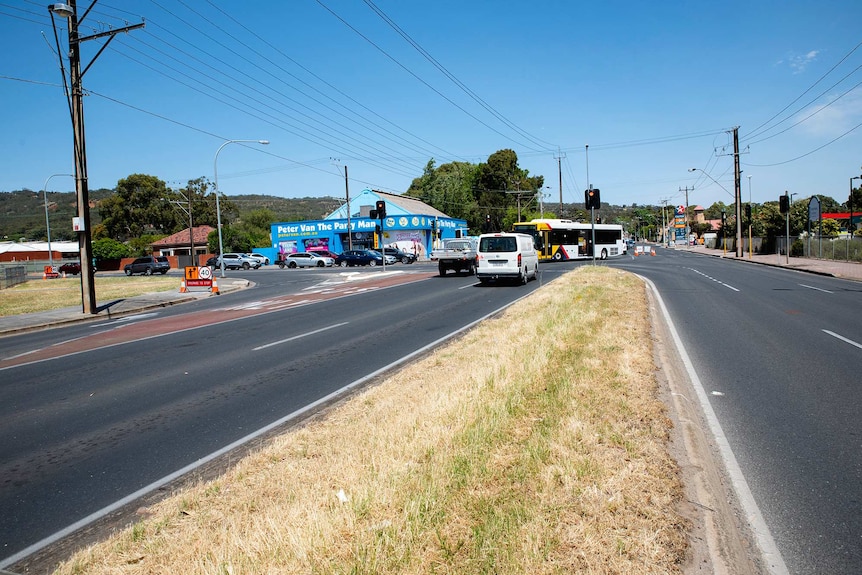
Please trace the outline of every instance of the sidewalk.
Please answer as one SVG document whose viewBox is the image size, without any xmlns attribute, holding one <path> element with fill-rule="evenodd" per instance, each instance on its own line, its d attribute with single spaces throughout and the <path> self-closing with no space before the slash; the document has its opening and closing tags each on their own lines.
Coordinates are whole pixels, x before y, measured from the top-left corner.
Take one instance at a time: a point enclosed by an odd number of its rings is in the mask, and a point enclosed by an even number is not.
<svg viewBox="0 0 862 575">
<path fill-rule="evenodd" d="M 168 291 L 146 294 L 101 304 L 96 314 L 84 314 L 80 305 L 78 306 L 40 312 L 0 317 L 0 336 L 46 328 L 76 322 L 104 320 L 140 312 L 151 309 L 164 307 L 209 297 L 219 297 L 207 291 L 192 291 L 181 294 L 178 289 Z M 247 287 L 251 284 L 247 279 L 233 278 L 229 280 L 222 279 L 218 284 L 220 293 L 226 293 Z"/>
<path fill-rule="evenodd" d="M 722 257 L 740 261 L 790 269 L 822 275 L 826 275 L 851 280 L 862 281 L 862 263 L 797 257 L 790 257 L 788 262 L 786 255 L 771 254 L 767 255 L 759 254 L 750 255 L 746 252 L 743 257 L 737 258 L 733 252 L 707 248 L 701 245 L 687 247 L 683 246 L 669 248 L 716 257 Z"/>
</svg>

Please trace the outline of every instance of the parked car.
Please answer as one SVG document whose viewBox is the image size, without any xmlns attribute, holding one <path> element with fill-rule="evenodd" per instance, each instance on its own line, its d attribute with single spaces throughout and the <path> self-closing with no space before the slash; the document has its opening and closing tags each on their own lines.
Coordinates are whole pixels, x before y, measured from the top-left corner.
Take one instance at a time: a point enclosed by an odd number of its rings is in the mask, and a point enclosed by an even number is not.
<svg viewBox="0 0 862 575">
<path fill-rule="evenodd" d="M 363 266 L 367 265 L 371 266 L 384 265 L 383 255 L 373 250 L 367 249 L 359 249 L 357 250 L 348 250 L 339 255 L 335 260 L 335 264 L 342 267 L 355 266 L 359 265 Z M 394 263 L 394 257 L 391 262 Z"/>
<path fill-rule="evenodd" d="M 128 276 L 138 273 L 149 275 L 156 273 L 166 274 L 170 267 L 170 263 L 167 257 L 163 256 L 144 256 L 136 259 L 132 262 L 124 266 L 124 273 Z"/>
<path fill-rule="evenodd" d="M 79 262 L 67 262 L 58 267 L 58 273 L 65 273 L 75 275 L 81 273 L 81 267 Z"/>
<path fill-rule="evenodd" d="M 396 261 L 406 264 L 410 264 L 417 260 L 415 255 L 396 248 L 387 247 L 383 249 L 383 253 L 389 256 L 394 257 Z M 374 250 L 375 251 L 380 252 L 379 248 Z M 386 263 L 390 263 L 388 259 Z"/>
<path fill-rule="evenodd" d="M 249 258 L 246 254 L 240 253 L 226 253 L 221 256 L 215 258 L 215 268 L 221 269 L 223 261 L 224 269 L 242 269 L 246 270 L 251 269 L 257 269 L 261 267 L 261 263 L 255 259 Z"/>
<path fill-rule="evenodd" d="M 335 260 L 339 254 L 326 250 L 309 249 L 308 252 L 325 257 L 329 257 Z"/>
<path fill-rule="evenodd" d="M 276 264 L 282 269 L 286 267 L 290 268 L 305 267 L 331 267 L 335 264 L 333 258 L 318 255 L 316 253 L 302 252 L 287 255 L 281 259 L 277 260 Z"/>
<path fill-rule="evenodd" d="M 270 264 L 270 259 L 266 256 L 262 254 L 258 253 L 251 253 L 245 255 L 260 262 L 261 266 L 265 266 Z"/>
</svg>

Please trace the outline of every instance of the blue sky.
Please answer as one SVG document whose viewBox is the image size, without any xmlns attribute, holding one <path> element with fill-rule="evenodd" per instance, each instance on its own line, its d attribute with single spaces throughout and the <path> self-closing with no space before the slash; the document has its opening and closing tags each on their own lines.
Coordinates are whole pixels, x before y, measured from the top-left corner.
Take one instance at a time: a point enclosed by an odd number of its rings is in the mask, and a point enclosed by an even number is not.
<svg viewBox="0 0 862 575">
<path fill-rule="evenodd" d="M 90 188 L 113 188 L 118 180 L 135 173 L 153 174 L 176 188 L 199 176 L 214 180 L 215 153 L 227 139 L 267 139 L 269 146 L 234 144 L 222 148 L 217 161 L 219 186 L 224 194 L 260 193 L 285 197 L 344 196 L 343 166 L 347 165 L 352 194 L 368 187 L 396 193 L 405 191 L 429 160 L 481 162 L 498 149 L 515 149 L 521 167 L 545 178 L 547 204 L 559 203 L 561 172 L 563 202 L 581 202 L 589 180 L 602 191 L 602 202 L 617 204 L 683 204 L 687 186 L 690 205 L 733 201 L 732 127 L 740 127 L 743 200 L 772 201 L 787 190 L 801 199 L 817 192 L 845 202 L 851 177 L 862 174 L 862 4 L 858 0 L 727 2 L 537 1 L 289 0 L 285 2 L 185 0 L 102 0 L 81 20 L 83 36 L 146 21 L 145 28 L 117 35 L 84 75 L 86 137 Z M 0 191 L 43 188 L 48 177 L 73 171 L 71 128 L 47 5 L 45 1 L 0 0 L 0 114 Z M 48 182 L 50 191 L 72 191 L 73 179 L 59 175 Z M 82 63 L 91 63 L 103 40 L 82 43 Z M 57 20 L 63 54 L 66 50 L 65 21 Z M 91 1 L 78 0 L 81 17 Z"/>
</svg>

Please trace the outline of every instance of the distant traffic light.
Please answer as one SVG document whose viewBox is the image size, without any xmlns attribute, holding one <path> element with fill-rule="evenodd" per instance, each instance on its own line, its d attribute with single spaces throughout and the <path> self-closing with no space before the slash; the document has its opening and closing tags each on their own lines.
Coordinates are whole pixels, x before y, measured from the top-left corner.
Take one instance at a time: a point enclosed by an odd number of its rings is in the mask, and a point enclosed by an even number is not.
<svg viewBox="0 0 862 575">
<path fill-rule="evenodd" d="M 786 194 L 779 197 L 779 206 L 781 214 L 786 214 L 790 211 L 789 206 L 789 196 Z"/>
<path fill-rule="evenodd" d="M 589 210 L 590 209 L 600 209 L 600 189 L 590 189 L 585 190 L 585 208 Z"/>
<path fill-rule="evenodd" d="M 382 219 L 386 217 L 386 205 L 385 201 L 381 200 L 377 200 L 376 205 L 376 210 L 378 218 Z"/>
<path fill-rule="evenodd" d="M 746 218 L 747 220 L 751 221 L 752 215 L 752 208 L 750 204 L 746 204 L 745 208 L 745 212 Z"/>
</svg>

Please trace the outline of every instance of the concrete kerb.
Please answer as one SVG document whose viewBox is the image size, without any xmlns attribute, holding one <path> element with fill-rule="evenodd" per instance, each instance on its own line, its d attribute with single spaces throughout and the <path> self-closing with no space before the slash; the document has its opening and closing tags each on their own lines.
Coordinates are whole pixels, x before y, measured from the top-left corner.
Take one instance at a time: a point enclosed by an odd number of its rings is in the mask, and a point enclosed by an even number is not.
<svg viewBox="0 0 862 575">
<path fill-rule="evenodd" d="M 79 306 L 12 316 L 0 317 L 0 336 L 38 330 L 73 323 L 111 319 L 158 308 L 162 308 L 210 297 L 253 286 L 253 282 L 238 278 L 227 280 L 223 278 L 219 284 L 219 293 L 213 294 L 208 291 L 188 291 L 184 293 L 177 291 L 156 292 L 113 301 L 99 306 L 96 314 L 84 314 Z"/>
</svg>

